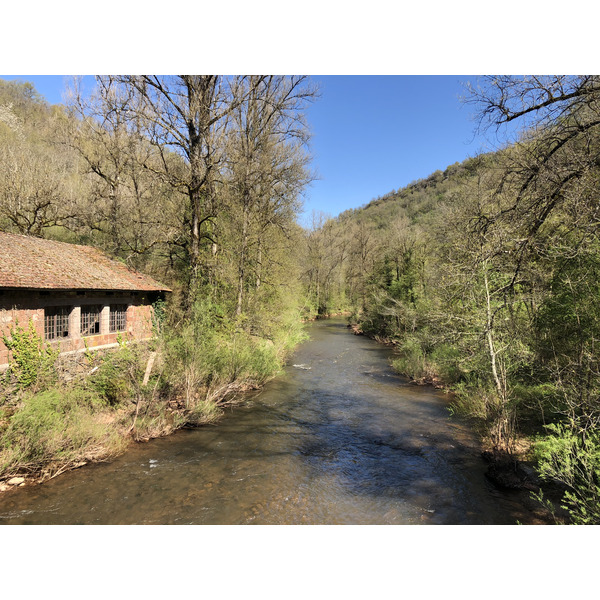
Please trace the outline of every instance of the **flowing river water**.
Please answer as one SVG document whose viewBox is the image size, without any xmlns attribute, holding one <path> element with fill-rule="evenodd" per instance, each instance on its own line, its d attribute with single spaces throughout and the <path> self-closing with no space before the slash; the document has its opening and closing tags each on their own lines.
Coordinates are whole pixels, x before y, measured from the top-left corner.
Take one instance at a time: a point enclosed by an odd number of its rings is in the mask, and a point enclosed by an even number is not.
<svg viewBox="0 0 600 600">
<path fill-rule="evenodd" d="M 496 491 L 484 477 L 485 465 L 480 458 L 476 439 L 467 426 L 449 415 L 447 396 L 430 388 L 411 385 L 392 371 L 388 363 L 392 350 L 364 337 L 352 335 L 342 319 L 330 319 L 308 325 L 311 339 L 299 348 L 284 371 L 243 405 L 229 411 L 217 425 L 178 432 L 171 436 L 135 446 L 111 463 L 90 465 L 40 485 L 10 491 L 0 497 L 0 524 L 509 524 L 529 522 L 518 493 Z"/>
</svg>

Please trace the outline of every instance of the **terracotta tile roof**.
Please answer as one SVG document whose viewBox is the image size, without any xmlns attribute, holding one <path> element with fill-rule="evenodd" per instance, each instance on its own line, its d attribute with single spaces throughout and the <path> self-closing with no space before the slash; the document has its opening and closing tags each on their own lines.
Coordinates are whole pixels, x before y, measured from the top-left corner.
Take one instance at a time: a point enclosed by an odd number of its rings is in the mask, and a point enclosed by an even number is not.
<svg viewBox="0 0 600 600">
<path fill-rule="evenodd" d="M 89 246 L 77 245 L 14 234 L 0 232 L 0 288 L 118 290 L 157 291 L 171 291 L 166 287 L 148 276 L 132 270 L 125 265 L 109 258 L 99 250 Z"/>
</svg>

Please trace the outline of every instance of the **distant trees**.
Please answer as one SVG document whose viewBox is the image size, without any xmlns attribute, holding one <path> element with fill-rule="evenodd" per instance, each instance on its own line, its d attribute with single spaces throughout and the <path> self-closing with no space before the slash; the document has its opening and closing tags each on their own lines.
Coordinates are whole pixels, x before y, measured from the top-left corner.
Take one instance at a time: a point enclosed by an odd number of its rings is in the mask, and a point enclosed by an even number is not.
<svg viewBox="0 0 600 600">
<path fill-rule="evenodd" d="M 303 267 L 303 276 L 306 292 L 310 306 L 310 312 L 323 315 L 336 308 L 333 286 L 343 278 L 342 271 L 346 257 L 348 242 L 344 237 L 334 237 L 339 231 L 339 227 L 335 227 L 334 221 L 326 213 L 312 211 L 311 223 L 305 234 L 305 241 Z M 342 288 L 346 288 L 346 281 L 341 281 Z"/>
<path fill-rule="evenodd" d="M 70 153 L 61 152 L 57 146 L 58 133 L 65 117 L 60 108 L 51 108 L 38 96 L 30 85 L 10 82 L 0 82 L 0 191 L 0 226 L 15 232 L 43 237 L 47 229 L 58 226 L 68 226 L 79 212 L 78 175 L 77 157 Z"/>
</svg>

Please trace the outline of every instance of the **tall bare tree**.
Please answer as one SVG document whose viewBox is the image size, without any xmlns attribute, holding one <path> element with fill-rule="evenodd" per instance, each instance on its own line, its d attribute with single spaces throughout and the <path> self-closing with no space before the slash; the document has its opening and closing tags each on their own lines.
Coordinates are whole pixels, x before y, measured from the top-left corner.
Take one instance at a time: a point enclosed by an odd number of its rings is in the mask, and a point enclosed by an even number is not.
<svg viewBox="0 0 600 600">
<path fill-rule="evenodd" d="M 56 142 L 57 132 L 65 116 L 60 107 L 51 108 L 33 92 L 30 85 L 0 82 L 0 226 L 23 234 L 43 236 L 50 227 L 69 225 L 79 210 L 78 202 L 77 157 L 68 152 L 60 152 Z"/>
<path fill-rule="evenodd" d="M 224 156 L 224 138 L 230 114 L 243 100 L 249 90 L 242 91 L 242 77 L 224 77 L 212 75 L 191 75 L 171 76 L 137 75 L 133 76 L 102 76 L 97 79 L 107 90 L 118 86 L 122 91 L 116 98 L 127 98 L 127 102 L 121 105 L 125 119 L 135 121 L 135 129 L 152 144 L 156 152 L 155 160 L 143 162 L 143 167 L 154 173 L 185 198 L 185 222 L 187 229 L 187 238 L 184 245 L 188 266 L 187 305 L 192 305 L 201 281 L 203 243 L 213 248 L 217 241 L 214 235 L 215 223 L 221 209 L 215 193 Z"/>
<path fill-rule="evenodd" d="M 283 222 L 277 218 L 288 209 L 287 217 L 295 213 L 299 191 L 309 182 L 310 176 L 306 169 L 307 156 L 303 149 L 310 135 L 303 119 L 303 112 L 307 103 L 316 97 L 316 89 L 308 84 L 307 77 L 264 76 L 249 76 L 241 84 L 243 100 L 233 113 L 232 126 L 232 139 L 228 158 L 231 174 L 233 200 L 240 207 L 241 217 L 238 262 L 238 289 L 236 313 L 242 314 L 252 229 L 254 229 L 257 258 L 255 280 L 256 288 L 261 286 L 264 235 L 267 228 Z"/>
<path fill-rule="evenodd" d="M 102 79 L 90 95 L 83 94 L 77 78 L 70 90 L 69 106 L 73 117 L 64 135 L 65 144 L 76 150 L 83 160 L 89 179 L 89 201 L 79 220 L 81 233 L 114 254 L 137 263 L 141 256 L 160 246 L 164 247 L 177 242 L 183 217 L 177 193 L 155 174 L 158 161 L 156 150 L 140 133 L 137 120 L 130 113 L 129 105 L 132 100 L 131 90 L 109 84 Z M 151 171 L 146 165 L 154 165 Z"/>
</svg>

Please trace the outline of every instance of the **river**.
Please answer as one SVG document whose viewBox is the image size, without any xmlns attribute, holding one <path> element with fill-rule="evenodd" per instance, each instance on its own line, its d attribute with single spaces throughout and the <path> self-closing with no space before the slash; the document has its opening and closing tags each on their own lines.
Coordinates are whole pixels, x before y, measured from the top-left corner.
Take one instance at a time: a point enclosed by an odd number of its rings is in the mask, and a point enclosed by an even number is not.
<svg viewBox="0 0 600 600">
<path fill-rule="evenodd" d="M 217 425 L 178 432 L 172 436 L 136 445 L 111 463 L 89 465 L 40 485 L 13 490 L 0 497 L 0 524 L 511 524 L 528 521 L 517 493 L 496 491 L 484 477 L 485 465 L 479 455 L 476 438 L 465 424 L 449 416 L 447 397 L 440 391 L 412 385 L 394 373 L 389 366 L 391 349 L 349 331 L 342 319 L 329 319 L 307 325 L 311 339 L 296 351 L 285 371 L 242 405 L 229 410 Z"/>
</svg>

